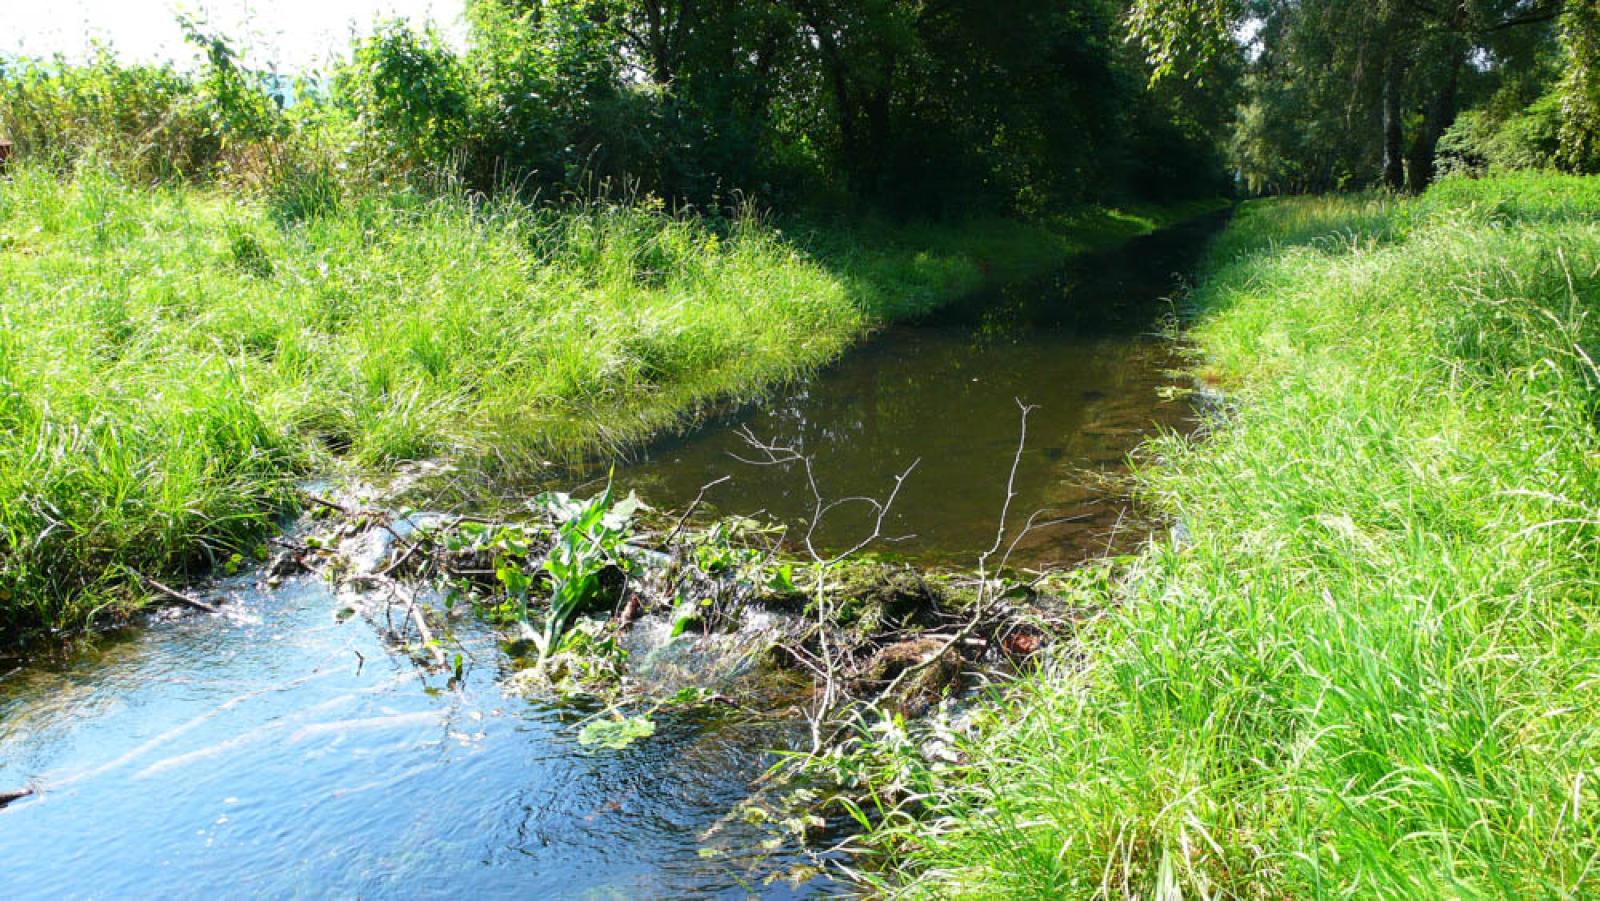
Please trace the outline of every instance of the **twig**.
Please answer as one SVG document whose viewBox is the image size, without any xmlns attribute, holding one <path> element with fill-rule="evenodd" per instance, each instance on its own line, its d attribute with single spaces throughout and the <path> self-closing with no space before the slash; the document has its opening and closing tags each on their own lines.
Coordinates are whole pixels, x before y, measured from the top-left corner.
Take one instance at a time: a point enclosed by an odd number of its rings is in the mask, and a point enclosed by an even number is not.
<svg viewBox="0 0 1600 901">
<path fill-rule="evenodd" d="M 429 649 L 440 668 L 448 668 L 448 663 L 443 651 L 434 640 L 431 630 L 428 626 L 420 605 L 415 604 L 413 598 L 413 604 L 410 609 L 425 647 Z"/>
<path fill-rule="evenodd" d="M 346 516 L 353 515 L 352 511 L 343 505 L 313 493 L 309 492 L 301 492 L 302 496 L 314 504 L 339 513 Z"/>
<path fill-rule="evenodd" d="M 670 548 L 671 543 L 681 530 L 687 521 L 699 506 L 708 490 L 731 479 L 732 475 L 725 475 L 702 486 L 693 500 L 676 522 L 673 528 L 662 542 L 662 546 Z"/>
<path fill-rule="evenodd" d="M 839 664 L 830 640 L 829 625 L 834 615 L 826 593 L 826 574 L 831 567 L 880 539 L 893 541 L 905 538 L 884 538 L 883 533 L 884 522 L 906 480 L 921 462 L 919 457 L 896 477 L 893 489 L 883 500 L 865 496 L 853 496 L 826 502 L 816 478 L 813 458 L 794 448 L 762 442 L 748 427 L 741 427 L 739 434 L 751 448 L 760 453 L 764 459 L 749 459 L 733 454 L 734 458 L 751 465 L 775 466 L 798 462 L 802 465 L 813 501 L 812 515 L 802 541 L 815 569 L 814 594 L 816 614 L 815 632 L 821 653 L 817 664 L 807 663 L 823 682 L 822 695 L 815 709 L 808 714 L 812 739 L 812 754 L 818 754 L 833 739 L 823 740 L 822 729 L 835 708 L 839 690 L 837 683 Z M 852 502 L 870 506 L 875 514 L 872 528 L 868 534 L 845 551 L 826 557 L 815 548 L 815 533 L 829 512 Z"/>
<path fill-rule="evenodd" d="M 925 656 L 922 660 L 903 669 L 875 697 L 870 706 L 878 706 L 896 690 L 907 679 L 932 666 L 958 644 L 964 644 L 982 623 L 994 598 L 992 580 L 988 579 L 987 566 L 989 558 L 998 551 L 1004 542 L 1010 505 L 1016 495 L 1015 479 L 1026 444 L 1028 415 L 1035 407 L 1016 399 L 1021 415 L 1018 444 L 1013 459 L 994 543 L 979 558 L 979 578 L 978 595 L 972 615 L 965 624 L 946 640 L 936 652 Z M 1036 521 L 1043 511 L 1035 511 L 1007 547 L 1001 559 L 999 569 L 1003 570 L 1014 550 L 1025 537 L 1037 528 L 1069 521 L 1074 517 L 1068 517 L 1041 524 Z"/>
<path fill-rule="evenodd" d="M 437 644 L 421 610 L 414 592 L 405 592 L 408 602 L 405 618 L 415 621 L 421 639 L 438 665 L 443 668 L 448 668 L 448 662 L 443 651 Z M 348 577 L 345 582 L 370 582 L 386 588 L 389 592 L 390 604 L 386 611 L 393 606 L 394 601 L 402 594 L 401 586 L 393 579 L 378 572 L 368 574 L 355 574 Z"/>
<path fill-rule="evenodd" d="M 423 541 L 419 541 L 409 542 L 405 552 L 391 561 L 388 565 L 378 571 L 377 575 L 387 576 L 406 563 L 422 545 Z"/>
<path fill-rule="evenodd" d="M 148 576 L 139 573 L 141 579 L 151 588 L 170 600 L 208 613 L 215 614 L 220 612 L 219 608 L 211 604 L 206 603 L 166 585 Z"/>
</svg>

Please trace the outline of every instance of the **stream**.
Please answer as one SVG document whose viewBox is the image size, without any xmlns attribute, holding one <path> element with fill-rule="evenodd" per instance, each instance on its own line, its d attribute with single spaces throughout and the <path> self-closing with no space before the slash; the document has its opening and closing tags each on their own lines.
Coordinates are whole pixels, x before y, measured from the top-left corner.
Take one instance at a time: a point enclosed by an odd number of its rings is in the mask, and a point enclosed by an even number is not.
<svg viewBox="0 0 1600 901">
<path fill-rule="evenodd" d="M 812 858 L 795 847 L 762 848 L 771 833 L 730 814 L 758 776 L 804 738 L 795 724 L 695 713 L 657 713 L 655 735 L 619 750 L 582 747 L 576 735 L 590 708 L 532 702 L 503 688 L 510 668 L 492 630 L 457 629 L 464 660 L 460 677 L 424 671 L 383 639 L 384 618 L 308 575 L 265 591 L 244 574 L 197 591 L 223 604 L 219 616 L 165 609 L 141 623 L 26 659 L 0 659 L 0 791 L 28 786 L 37 792 L 0 810 L 0 891 L 8 898 L 117 897 L 519 895 L 562 898 L 812 896 L 844 888 L 807 868 Z M 969 564 L 992 541 L 1017 441 L 1018 401 L 1036 405 L 1015 477 L 1014 522 L 1039 508 L 1066 522 L 1030 534 L 1014 563 L 1065 564 L 1131 546 L 1145 535 L 1129 518 L 1128 500 L 1102 478 L 1122 471 L 1129 451 L 1154 428 L 1183 429 L 1194 419 L 1188 402 L 1162 400 L 1159 389 L 1176 383 L 1174 349 L 1152 334 L 1178 272 L 1189 271 L 1220 220 L 1207 217 L 1084 259 L 1054 277 L 978 297 L 917 323 L 890 328 L 816 377 L 644 452 L 616 470 L 616 481 L 662 507 L 682 509 L 714 478 L 732 477 L 707 493 L 706 515 L 755 513 L 802 524 L 812 500 L 799 467 L 753 467 L 729 454 L 749 455 L 737 429 L 815 455 L 819 487 L 830 497 L 886 494 L 896 474 L 920 459 L 891 512 L 889 552 L 919 563 Z M 716 669 L 716 651 L 657 627 L 642 632 L 635 656 L 737 680 Z M 866 523 L 847 509 L 817 531 L 821 548 L 851 545 Z"/>
<path fill-rule="evenodd" d="M 706 492 L 704 507 L 711 515 L 748 515 L 759 510 L 803 533 L 816 504 L 802 465 L 764 466 L 741 432 L 814 457 L 813 472 L 823 499 L 887 496 L 896 476 L 915 463 L 891 510 L 883 533 L 896 539 L 878 550 L 917 564 L 971 566 L 994 539 L 1019 438 L 1020 403 L 1030 405 L 1027 443 L 1018 460 L 1007 543 L 1031 513 L 1058 524 L 1029 532 L 1011 559 L 1016 565 L 1068 565 L 1130 548 L 1148 533 L 1131 519 L 1129 500 L 1103 477 L 1125 473 L 1128 454 L 1155 430 L 1185 431 L 1194 424 L 1189 402 L 1161 400 L 1162 389 L 1188 386 L 1176 346 L 1156 333 L 1180 274 L 1191 271 L 1222 217 L 1213 214 L 1132 241 L 1113 251 L 1092 255 L 1049 277 L 984 293 L 915 322 L 893 326 L 815 377 L 677 438 L 658 442 L 616 473 L 616 481 L 671 509 L 684 509 L 711 481 L 729 478 Z M 872 511 L 859 503 L 830 512 L 814 533 L 816 546 L 824 552 L 848 548 L 871 531 Z"/>
</svg>

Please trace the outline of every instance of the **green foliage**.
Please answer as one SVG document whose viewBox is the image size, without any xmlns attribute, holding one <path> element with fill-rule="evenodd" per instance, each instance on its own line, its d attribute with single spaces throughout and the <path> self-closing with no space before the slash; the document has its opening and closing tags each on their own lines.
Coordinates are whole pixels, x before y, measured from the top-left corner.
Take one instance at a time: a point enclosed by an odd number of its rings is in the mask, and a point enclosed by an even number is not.
<svg viewBox="0 0 1600 901">
<path fill-rule="evenodd" d="M 119 62 L 110 49 L 100 48 L 86 64 L 74 64 L 61 57 L 50 60 L 13 59 L 0 63 L 0 133 L 14 141 L 19 154 L 64 171 L 84 160 L 111 165 L 134 181 L 206 178 L 221 174 L 259 176 L 261 150 L 284 132 L 288 125 L 271 93 L 269 76 L 240 67 L 236 48 L 222 36 L 205 32 L 197 22 L 180 20 L 187 40 L 201 54 L 202 66 L 197 76 L 182 75 L 169 65 L 129 65 Z"/>
<path fill-rule="evenodd" d="M 476 144 L 467 163 L 469 179 L 486 187 L 498 178 L 529 187 L 592 192 L 601 178 L 623 179 L 634 171 L 628 153 L 638 143 L 614 33 L 599 15 L 602 3 L 582 0 L 530 5 L 485 0 L 469 5 L 472 45 L 464 62 L 470 71 L 476 120 L 473 127 Z"/>
<path fill-rule="evenodd" d="M 1127 12 L 1129 34 L 1145 52 L 1152 79 L 1157 81 L 1175 76 L 1202 80 L 1217 67 L 1226 64 L 1226 58 L 1233 50 L 1232 33 L 1241 17 L 1256 11 L 1240 0 L 1133 0 Z"/>
<path fill-rule="evenodd" d="M 542 493 L 533 503 L 557 523 L 554 538 L 540 566 L 550 579 L 550 610 L 546 617 L 540 646 L 541 656 L 547 656 L 565 632 L 575 614 L 588 611 L 601 601 L 618 601 L 618 597 L 608 597 L 602 582 L 603 573 L 609 568 L 625 579 L 635 569 L 632 560 L 624 551 L 634 513 L 643 506 L 634 494 L 617 502 L 609 483 L 605 490 L 587 501 L 580 502 L 563 493 Z"/>
<path fill-rule="evenodd" d="M 1150 547 L 1081 644 L 1016 685 L 954 747 L 964 764 L 941 769 L 913 752 L 887 757 L 912 769 L 895 777 L 926 810 L 915 821 L 894 817 L 879 838 L 898 851 L 900 890 L 911 895 L 1009 897 L 1208 895 L 1214 897 L 1430 896 L 1581 896 L 1595 893 L 1600 844 L 1600 716 L 1585 695 L 1600 671 L 1599 591 L 1600 440 L 1594 427 L 1600 383 L 1593 356 L 1600 330 L 1600 181 L 1526 175 L 1477 181 L 1449 178 L 1419 200 L 1320 198 L 1250 204 L 1234 219 L 1193 297 L 1204 378 L 1226 389 L 1230 402 L 1202 441 L 1161 438 L 1139 475 L 1145 496 L 1183 526 Z"/>
<path fill-rule="evenodd" d="M 22 155 L 67 164 L 87 153 L 110 160 L 134 180 L 220 177 L 229 183 L 282 194 L 291 221 L 327 205 L 326 177 L 337 173 L 342 189 L 395 181 L 426 189 L 459 179 L 475 190 L 546 198 L 654 197 L 722 214 L 753 194 L 785 210 L 864 212 L 961 218 L 973 213 L 1044 217 L 1085 201 L 1211 197 L 1225 185 L 1216 143 L 1228 111 L 1224 91 L 1190 85 L 1149 88 L 1143 63 L 1121 49 L 1120 0 L 1063 5 L 1035 0 L 925 3 L 879 0 L 865 4 L 784 0 L 565 0 L 539 3 L 476 0 L 468 5 L 469 44 L 458 54 L 431 31 L 391 21 L 355 43 L 330 80 L 303 79 L 289 92 L 286 77 L 245 68 L 237 46 L 192 20 L 181 22 L 203 65 L 193 77 L 166 66 L 122 66 L 106 51 L 89 65 L 21 60 L 0 71 L 0 130 L 13 133 Z"/>
<path fill-rule="evenodd" d="M 1600 4 L 1593 0 L 1567 0 L 1561 21 L 1561 41 L 1564 54 L 1565 72 L 1559 88 L 1562 107 L 1561 152 L 1563 163 L 1572 171 L 1600 174 Z"/>
<path fill-rule="evenodd" d="M 109 50 L 101 48 L 85 65 L 72 65 L 61 59 L 50 61 L 13 60 L 0 62 L 0 134 L 14 141 L 18 155 L 67 171 L 82 158 L 113 163 L 136 180 L 165 179 L 207 173 L 223 153 L 220 136 L 214 131 L 192 80 L 166 67 L 120 64 Z"/>
<path fill-rule="evenodd" d="M 1559 98 L 1553 92 L 1502 121 L 1497 120 L 1488 110 L 1474 110 L 1463 114 L 1440 140 L 1439 150 L 1441 175 L 1457 173 L 1475 175 L 1533 169 L 1550 169 L 1556 166 L 1560 149 L 1561 108 Z"/>
<path fill-rule="evenodd" d="M 351 59 L 337 70 L 333 83 L 334 96 L 351 110 L 357 143 L 368 168 L 381 169 L 380 178 L 415 169 L 437 169 L 446 166 L 454 155 L 461 153 L 472 124 L 470 87 L 465 66 L 432 32 L 419 34 L 402 22 L 391 22 L 353 45 Z"/>
<path fill-rule="evenodd" d="M 269 95 L 263 75 L 240 67 L 238 50 L 224 35 L 205 31 L 202 22 L 180 18 L 186 41 L 200 52 L 204 60 L 201 76 L 195 86 L 201 112 L 224 151 L 234 147 L 259 143 L 274 135 L 284 125 L 277 102 Z"/>
<path fill-rule="evenodd" d="M 1381 183 L 1394 190 L 1423 191 L 1439 172 L 1438 157 L 1452 171 L 1542 166 L 1555 162 L 1575 172 L 1588 165 L 1569 150 L 1551 159 L 1552 132 L 1558 118 L 1568 147 L 1578 147 L 1593 128 L 1585 96 L 1594 95 L 1595 22 L 1599 20 L 1591 0 L 1569 3 L 1520 0 L 1477 0 L 1439 5 L 1382 0 L 1320 0 L 1294 3 L 1261 0 L 1135 0 L 1128 13 L 1129 31 L 1144 49 L 1155 77 L 1170 81 L 1225 77 L 1242 66 L 1242 97 L 1230 144 L 1243 186 L 1257 193 L 1297 193 L 1355 188 Z M 1505 97 L 1525 94 L 1516 109 L 1502 108 Z M 1559 14 L 1562 21 L 1560 36 L 1552 25 Z M 1559 102 L 1542 98 L 1554 90 Z"/>
<path fill-rule="evenodd" d="M 602 718 L 590 721 L 579 733 L 579 743 L 585 747 L 596 746 L 612 750 L 622 750 L 638 740 L 650 737 L 655 734 L 655 723 L 648 715 L 630 717 Z"/>
</svg>

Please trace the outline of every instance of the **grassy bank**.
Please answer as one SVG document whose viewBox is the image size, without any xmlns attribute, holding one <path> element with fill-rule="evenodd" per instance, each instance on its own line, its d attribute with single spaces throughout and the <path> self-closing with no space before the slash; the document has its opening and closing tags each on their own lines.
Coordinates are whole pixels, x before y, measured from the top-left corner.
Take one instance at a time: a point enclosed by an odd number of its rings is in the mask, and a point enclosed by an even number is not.
<svg viewBox="0 0 1600 901">
<path fill-rule="evenodd" d="M 705 403 L 750 395 L 828 360 L 883 320 L 924 310 L 972 290 L 989 274 L 1017 275 L 1154 227 L 1158 219 L 1096 211 L 1052 230 L 998 220 L 951 228 L 869 226 L 860 233 L 684 219 L 648 209 L 603 206 L 563 211 L 397 193 L 357 197 L 310 217 L 301 197 L 256 201 L 195 188 L 138 188 L 90 166 L 67 181 L 24 166 L 0 186 L 0 632 L 81 624 L 101 610 L 136 604 L 144 578 L 194 572 L 251 552 L 287 503 L 292 479 L 343 465 L 380 469 L 408 460 L 439 456 L 502 470 L 627 444 L 680 421 Z"/>
<path fill-rule="evenodd" d="M 981 716 L 963 768 L 913 771 L 908 783 L 925 795 L 920 819 L 893 819 L 876 838 L 899 854 L 891 879 L 914 895 L 1216 897 L 1551 897 L 1600 891 L 1600 711 L 1592 697 L 1600 671 L 1600 438 L 1595 429 L 1600 390 L 1600 180 L 1530 176 L 1440 185 L 1421 200 L 1301 199 L 1248 204 L 1221 240 L 1194 299 L 1202 374 L 1230 394 L 1230 409 L 1202 441 L 1159 440 L 1140 476 L 1146 496 L 1183 524 L 1184 537 L 1158 540 L 1075 651 L 1019 684 Z"/>
</svg>

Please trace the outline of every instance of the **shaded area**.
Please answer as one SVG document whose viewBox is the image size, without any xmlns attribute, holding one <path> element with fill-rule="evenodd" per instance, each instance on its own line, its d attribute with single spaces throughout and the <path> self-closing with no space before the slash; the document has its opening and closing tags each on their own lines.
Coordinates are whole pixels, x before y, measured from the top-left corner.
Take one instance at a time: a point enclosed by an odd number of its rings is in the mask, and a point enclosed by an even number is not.
<svg viewBox="0 0 1600 901">
<path fill-rule="evenodd" d="M 767 514 L 802 529 L 811 511 L 812 497 L 800 466 L 755 466 L 735 459 L 756 457 L 738 431 L 746 428 L 764 441 L 815 455 L 819 486 L 827 498 L 886 494 L 898 473 L 920 459 L 894 507 L 890 534 L 913 536 L 890 546 L 893 552 L 919 562 L 969 563 L 992 542 L 1017 439 L 1018 400 L 1035 406 L 1017 476 L 1012 526 L 1018 526 L 1037 509 L 1070 521 L 1032 532 L 1014 560 L 1029 564 L 1073 563 L 1123 546 L 1142 535 L 1128 520 L 1129 504 L 1103 477 L 1123 473 L 1128 454 L 1155 429 L 1187 430 L 1194 417 L 1187 402 L 1163 400 L 1162 389 L 1181 385 L 1175 346 L 1155 334 L 1170 297 L 1224 217 L 1209 216 L 1130 242 L 1118 250 L 1088 256 L 1056 276 L 984 294 L 916 322 L 895 326 L 815 377 L 678 439 L 658 443 L 616 472 L 617 482 L 666 507 L 686 507 L 702 486 L 725 475 L 732 478 L 709 492 L 705 509 L 716 514 Z M 816 536 L 824 548 L 848 547 L 869 527 L 865 505 L 831 513 Z"/>
</svg>

